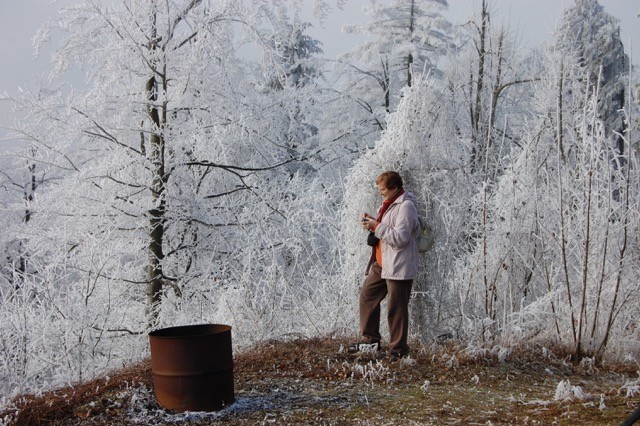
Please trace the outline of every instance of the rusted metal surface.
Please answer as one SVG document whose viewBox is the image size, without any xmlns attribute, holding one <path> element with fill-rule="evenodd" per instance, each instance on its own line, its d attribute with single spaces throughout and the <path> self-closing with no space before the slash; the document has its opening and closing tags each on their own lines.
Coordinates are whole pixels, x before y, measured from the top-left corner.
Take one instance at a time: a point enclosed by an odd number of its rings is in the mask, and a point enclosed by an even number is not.
<svg viewBox="0 0 640 426">
<path fill-rule="evenodd" d="M 235 402 L 234 392 L 231 326 L 216 324 L 203 324 L 166 328 L 154 331 L 149 334 L 153 379 L 156 398 L 159 404 L 165 408 L 174 411 L 217 411 Z"/>
</svg>

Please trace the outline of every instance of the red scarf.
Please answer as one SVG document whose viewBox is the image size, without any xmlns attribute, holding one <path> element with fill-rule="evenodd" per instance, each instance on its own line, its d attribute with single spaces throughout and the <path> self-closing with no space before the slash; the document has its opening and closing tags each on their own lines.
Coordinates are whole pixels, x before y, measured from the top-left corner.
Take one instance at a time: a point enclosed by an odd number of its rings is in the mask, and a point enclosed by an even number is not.
<svg viewBox="0 0 640 426">
<path fill-rule="evenodd" d="M 383 216 L 393 202 L 394 202 L 404 193 L 404 189 L 400 188 L 390 199 L 385 199 L 379 212 L 378 216 L 376 220 L 377 222 L 381 222 Z"/>
</svg>

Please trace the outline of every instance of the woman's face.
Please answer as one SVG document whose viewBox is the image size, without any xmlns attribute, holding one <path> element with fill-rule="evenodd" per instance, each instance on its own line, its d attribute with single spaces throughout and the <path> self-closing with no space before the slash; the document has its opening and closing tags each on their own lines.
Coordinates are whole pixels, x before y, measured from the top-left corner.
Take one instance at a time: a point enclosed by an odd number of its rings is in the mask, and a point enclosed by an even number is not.
<svg viewBox="0 0 640 426">
<path fill-rule="evenodd" d="M 376 184 L 380 194 L 384 200 L 388 200 L 389 199 L 395 194 L 396 190 L 396 188 L 386 188 L 386 186 L 382 183 Z"/>
</svg>

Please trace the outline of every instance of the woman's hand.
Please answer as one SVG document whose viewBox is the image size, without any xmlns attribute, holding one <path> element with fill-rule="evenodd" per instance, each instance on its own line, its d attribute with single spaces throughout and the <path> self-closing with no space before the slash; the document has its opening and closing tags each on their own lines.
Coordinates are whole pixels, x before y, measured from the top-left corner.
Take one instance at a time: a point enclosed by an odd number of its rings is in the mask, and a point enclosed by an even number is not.
<svg viewBox="0 0 640 426">
<path fill-rule="evenodd" d="M 373 230 L 377 222 L 368 214 L 364 212 L 361 218 L 361 223 L 364 228 L 369 231 Z"/>
</svg>

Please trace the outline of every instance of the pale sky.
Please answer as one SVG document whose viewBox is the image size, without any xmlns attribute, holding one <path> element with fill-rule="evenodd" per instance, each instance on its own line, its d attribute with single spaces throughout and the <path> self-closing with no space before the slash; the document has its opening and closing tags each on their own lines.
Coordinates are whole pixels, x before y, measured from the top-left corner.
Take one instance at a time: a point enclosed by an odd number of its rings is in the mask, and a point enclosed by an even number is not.
<svg viewBox="0 0 640 426">
<path fill-rule="evenodd" d="M 74 0 L 0 0 L 0 55 L 2 59 L 0 67 L 0 93 L 15 94 L 19 86 L 29 85 L 36 77 L 46 74 L 49 68 L 47 55 L 35 61 L 32 39 L 39 27 L 51 16 L 55 16 L 62 5 L 72 4 Z M 490 0 L 495 12 L 494 19 L 509 22 L 512 30 L 524 47 L 535 47 L 547 39 L 562 10 L 573 4 L 573 0 Z M 326 57 L 334 57 L 348 50 L 361 41 L 354 36 L 342 34 L 341 30 L 344 25 L 362 23 L 367 18 L 361 8 L 369 4 L 369 0 L 346 0 L 345 10 L 336 9 L 324 26 L 314 22 L 315 27 L 309 34 L 323 42 Z M 640 0 L 599 0 L 605 11 L 620 20 L 622 38 L 627 54 L 631 54 L 632 62 L 637 64 L 640 46 Z M 449 11 L 445 14 L 454 23 L 461 23 L 473 15 L 474 7 L 478 8 L 479 0 L 449 0 Z M 0 127 L 10 121 L 10 111 L 6 104 L 0 103 Z M 304 0 L 304 4 L 311 4 L 312 0 Z M 4 135 L 4 131 L 0 128 L 0 139 Z M 334 5 L 337 0 L 329 0 Z"/>
<path fill-rule="evenodd" d="M 524 47 L 531 47 L 538 46 L 549 37 L 555 24 L 559 19 L 563 10 L 574 4 L 574 0 L 489 0 L 492 12 L 494 23 L 508 23 L 512 31 L 518 38 Z M 340 34 L 341 28 L 345 25 L 350 25 L 362 23 L 366 17 L 362 9 L 369 4 L 369 0 L 347 0 L 344 11 L 336 11 L 324 28 L 319 28 L 318 24 L 313 23 L 318 33 L 317 38 L 324 42 L 326 56 L 333 56 L 341 51 L 341 46 L 351 46 L 350 38 L 354 36 Z M 640 55 L 640 35 L 640 19 L 637 15 L 640 11 L 640 0 L 598 0 L 606 12 L 620 20 L 621 30 L 621 35 L 627 54 L 631 53 L 631 45 L 633 45 L 633 63 L 640 63 L 640 59 L 635 58 Z M 480 0 L 448 0 L 449 9 L 445 14 L 452 23 L 461 23 L 466 21 L 479 10 Z"/>
</svg>

